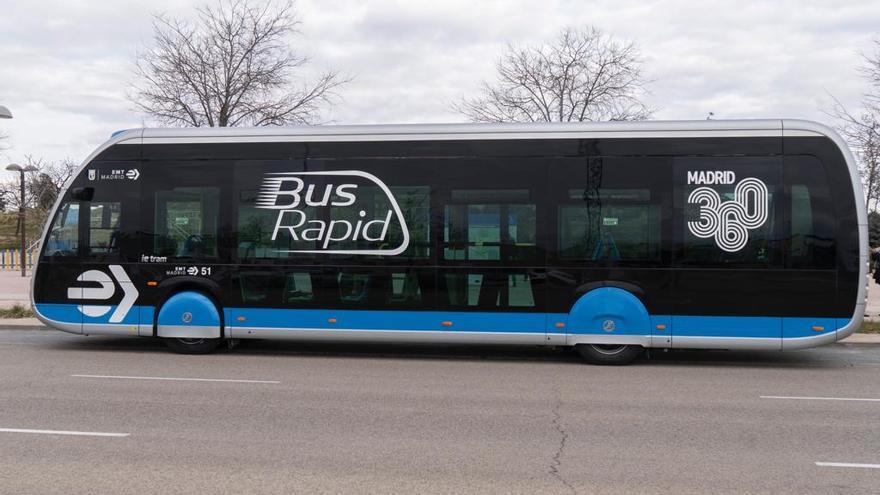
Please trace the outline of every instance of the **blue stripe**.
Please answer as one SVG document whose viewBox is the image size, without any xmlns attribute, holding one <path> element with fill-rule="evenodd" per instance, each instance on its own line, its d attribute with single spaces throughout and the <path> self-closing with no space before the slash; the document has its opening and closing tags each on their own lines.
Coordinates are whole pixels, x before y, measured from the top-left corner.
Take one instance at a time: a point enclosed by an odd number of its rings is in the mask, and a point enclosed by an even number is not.
<svg viewBox="0 0 880 495">
<path fill-rule="evenodd" d="M 76 304 L 37 303 L 36 306 L 37 311 L 42 315 L 52 320 L 61 322 L 79 324 L 79 323 L 92 324 L 110 324 L 109 319 L 117 307 L 116 305 L 111 305 L 111 309 L 106 313 L 99 317 L 89 317 L 80 312 Z M 139 323 L 140 306 L 133 306 L 125 316 L 121 322 L 113 323 L 111 325 L 135 325 Z"/>
<path fill-rule="evenodd" d="M 547 317 L 544 313 L 439 312 L 433 311 L 373 311 L 351 310 L 308 310 L 245 308 L 227 308 L 226 313 L 226 326 L 237 327 L 287 328 L 331 328 L 377 330 L 507 332 L 526 333 L 544 333 Z M 443 322 L 450 322 L 452 326 L 445 326 Z"/>
<path fill-rule="evenodd" d="M 723 337 L 768 338 L 782 338 L 782 318 L 774 317 L 737 317 L 715 316 L 672 316 L 672 330 L 673 340 L 676 336 Z"/>
</svg>

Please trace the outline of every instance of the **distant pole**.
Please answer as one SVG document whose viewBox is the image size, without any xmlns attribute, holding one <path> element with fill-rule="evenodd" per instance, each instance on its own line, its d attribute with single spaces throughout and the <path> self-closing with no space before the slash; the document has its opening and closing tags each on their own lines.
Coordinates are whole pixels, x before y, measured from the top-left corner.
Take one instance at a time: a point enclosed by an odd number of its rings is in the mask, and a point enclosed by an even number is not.
<svg viewBox="0 0 880 495">
<path fill-rule="evenodd" d="M 38 170 L 37 168 L 30 165 L 23 167 L 17 164 L 11 164 L 6 167 L 6 170 L 19 172 L 20 176 L 20 199 L 19 214 L 20 236 L 20 254 L 21 276 L 26 278 L 26 265 L 27 257 L 26 253 L 25 210 L 25 172 Z"/>
</svg>

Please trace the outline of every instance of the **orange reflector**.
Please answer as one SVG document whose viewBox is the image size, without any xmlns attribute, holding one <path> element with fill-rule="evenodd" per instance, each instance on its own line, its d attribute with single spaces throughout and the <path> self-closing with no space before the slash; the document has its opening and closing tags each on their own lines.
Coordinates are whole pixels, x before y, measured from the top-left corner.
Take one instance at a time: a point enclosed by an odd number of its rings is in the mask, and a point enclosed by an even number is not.
<svg viewBox="0 0 880 495">
<path fill-rule="evenodd" d="M 246 318 L 243 316 L 239 316 L 235 319 L 238 321 L 242 322 L 246 321 Z"/>
<path fill-rule="evenodd" d="M 333 324 L 337 323 L 337 319 L 335 318 L 330 318 L 326 321 L 328 321 L 328 323 Z"/>
<path fill-rule="evenodd" d="M 148 281 L 147 284 L 148 286 L 153 287 L 157 286 L 158 284 L 158 282 L 154 281 Z"/>
<path fill-rule="evenodd" d="M 565 323 L 559 322 L 558 321 L 555 325 L 555 327 L 560 329 L 565 327 Z"/>
<path fill-rule="evenodd" d="M 656 324 L 656 329 L 661 331 L 666 329 L 666 325 L 662 324 L 658 324 L 657 326 Z"/>
<path fill-rule="evenodd" d="M 818 332 L 824 331 L 824 327 L 822 326 L 812 326 L 812 330 Z"/>
<path fill-rule="evenodd" d="M 442 324 L 441 325 L 446 327 L 450 327 L 454 324 L 450 321 L 444 321 L 440 323 Z"/>
</svg>

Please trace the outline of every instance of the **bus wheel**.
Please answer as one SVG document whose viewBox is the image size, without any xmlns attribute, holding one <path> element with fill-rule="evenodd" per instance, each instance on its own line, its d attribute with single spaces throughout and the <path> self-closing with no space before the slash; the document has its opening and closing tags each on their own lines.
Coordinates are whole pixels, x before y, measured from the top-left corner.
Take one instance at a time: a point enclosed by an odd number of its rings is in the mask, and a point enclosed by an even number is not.
<svg viewBox="0 0 880 495">
<path fill-rule="evenodd" d="M 156 334 L 164 340 L 168 348 L 175 352 L 187 354 L 204 354 L 212 351 L 222 342 L 222 325 L 221 312 L 213 300 L 203 293 L 195 291 L 182 291 L 173 295 L 163 303 L 157 314 L 156 323 Z"/>
<path fill-rule="evenodd" d="M 645 351 L 642 347 L 637 345 L 601 344 L 578 344 L 575 348 L 582 357 L 589 363 L 603 365 L 621 365 L 628 364 L 640 356 Z"/>
<path fill-rule="evenodd" d="M 210 339 L 188 338 L 163 338 L 165 345 L 173 352 L 184 354 L 207 354 L 215 350 L 223 339 L 219 338 Z"/>
</svg>

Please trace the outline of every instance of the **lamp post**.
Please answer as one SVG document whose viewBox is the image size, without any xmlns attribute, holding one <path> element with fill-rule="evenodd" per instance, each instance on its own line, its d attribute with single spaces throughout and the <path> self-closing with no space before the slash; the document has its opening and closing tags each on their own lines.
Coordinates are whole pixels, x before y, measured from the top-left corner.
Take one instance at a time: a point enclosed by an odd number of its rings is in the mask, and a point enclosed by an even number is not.
<svg viewBox="0 0 880 495">
<path fill-rule="evenodd" d="M 7 166 L 5 170 L 19 172 L 20 176 L 20 197 L 19 218 L 21 233 L 20 245 L 21 249 L 20 263 L 21 267 L 21 276 L 26 278 L 26 244 L 25 221 L 25 172 L 34 171 L 38 169 L 30 165 L 23 167 L 14 163 Z"/>
<path fill-rule="evenodd" d="M 12 114 L 6 106 L 0 105 L 0 118 L 6 119 L 10 119 L 12 118 Z"/>
</svg>

